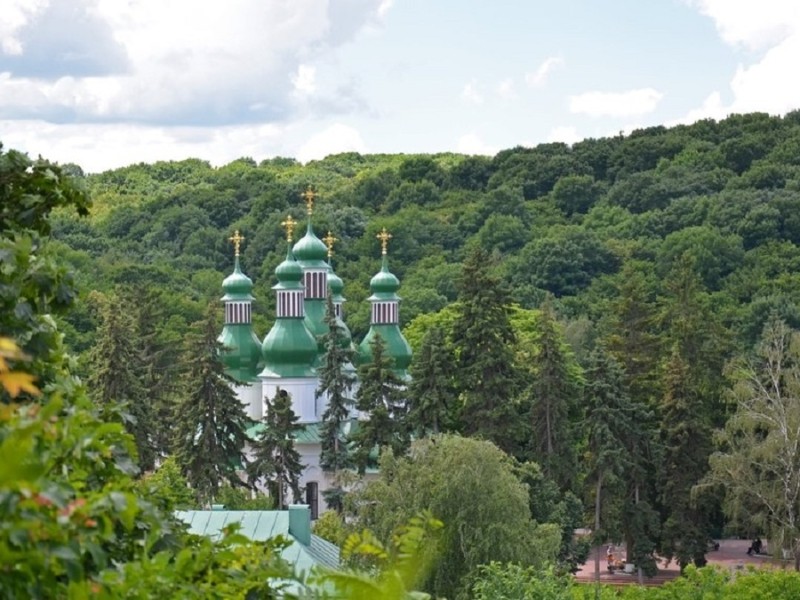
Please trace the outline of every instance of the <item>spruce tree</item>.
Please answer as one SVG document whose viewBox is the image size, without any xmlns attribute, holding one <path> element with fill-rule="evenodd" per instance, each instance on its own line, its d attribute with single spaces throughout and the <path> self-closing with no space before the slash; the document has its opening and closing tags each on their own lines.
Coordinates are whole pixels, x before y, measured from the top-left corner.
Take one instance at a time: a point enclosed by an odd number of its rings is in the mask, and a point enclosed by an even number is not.
<svg viewBox="0 0 800 600">
<path fill-rule="evenodd" d="M 393 359 L 387 354 L 385 343 L 380 335 L 376 334 L 370 342 L 372 361 L 361 366 L 358 371 L 360 384 L 356 397 L 356 407 L 367 415 L 367 420 L 359 422 L 359 427 L 353 438 L 355 445 L 354 459 L 360 474 L 364 473 L 369 462 L 369 456 L 374 448 L 380 452 L 385 447 L 389 447 L 398 455 L 404 453 L 407 448 L 409 441 L 407 433 L 405 392 L 403 382 L 393 370 Z"/>
<path fill-rule="evenodd" d="M 677 343 L 666 366 L 664 386 L 665 392 L 662 408 L 661 440 L 664 448 L 664 459 L 661 492 L 661 500 L 664 511 L 660 554 L 669 559 L 675 558 L 682 569 L 692 561 L 698 566 L 703 566 L 710 532 L 709 508 L 692 494 L 693 487 L 700 482 L 708 470 L 708 459 L 711 452 L 711 427 L 706 413 L 699 408 L 700 400 L 696 389 L 691 380 L 691 367 L 681 355 Z"/>
<path fill-rule="evenodd" d="M 340 512 L 344 509 L 344 489 L 341 483 L 342 470 L 351 466 L 350 450 L 342 431 L 344 423 L 350 418 L 350 410 L 353 406 L 352 390 L 356 378 L 346 370 L 355 362 L 355 350 L 347 343 L 347 339 L 337 317 L 332 297 L 329 293 L 325 309 L 325 322 L 329 331 L 321 338 L 325 353 L 318 371 L 320 384 L 315 397 L 327 396 L 328 405 L 322 416 L 322 424 L 320 428 L 320 465 L 323 470 L 334 473 L 332 486 L 321 493 L 328 507 Z"/>
<path fill-rule="evenodd" d="M 541 308 L 537 324 L 537 348 L 531 359 L 532 381 L 527 390 L 525 399 L 528 406 L 532 435 L 532 458 L 542 466 L 545 474 L 556 482 L 562 491 L 570 489 L 574 483 L 577 467 L 575 451 L 577 440 L 576 428 L 578 399 L 580 392 L 579 377 L 567 346 L 559 329 L 552 306 L 547 300 Z"/>
<path fill-rule="evenodd" d="M 299 482 L 304 466 L 294 444 L 294 439 L 298 431 L 302 430 L 302 426 L 298 424 L 299 418 L 292 409 L 291 397 L 286 391 L 279 388 L 274 398 L 268 399 L 263 423 L 264 427 L 257 439 L 253 444 L 253 460 L 247 467 L 248 479 L 253 486 L 264 479 L 275 492 L 277 509 L 284 509 L 288 503 L 286 499 L 286 487 L 292 491 L 293 501 L 297 503 L 300 499 L 300 489 Z"/>
<path fill-rule="evenodd" d="M 476 246 L 466 258 L 458 284 L 459 292 L 458 315 L 453 326 L 452 339 L 457 358 L 459 392 L 462 398 L 461 426 L 465 434 L 484 437 L 508 452 L 515 448 L 519 420 L 515 402 L 519 389 L 519 373 L 515 365 L 515 351 L 516 337 L 509 318 L 510 302 L 508 290 L 502 281 L 493 271 L 490 256 L 481 248 Z"/>
<path fill-rule="evenodd" d="M 134 438 L 138 454 L 138 463 L 141 470 L 145 471 L 153 469 L 155 458 L 151 405 L 143 379 L 144 371 L 138 333 L 131 308 L 118 293 L 113 293 L 107 296 L 96 295 L 100 320 L 95 342 L 89 354 L 89 374 L 87 378 L 87 388 L 92 399 L 110 418 L 121 415 L 125 428 Z"/>
<path fill-rule="evenodd" d="M 336 471 L 347 468 L 350 464 L 349 450 L 341 435 L 342 426 L 350 418 L 350 412 L 354 402 L 351 396 L 355 378 L 346 368 L 355 361 L 355 351 L 345 343 L 346 339 L 343 328 L 339 324 L 335 314 L 332 298 L 329 293 L 327 300 L 325 322 L 329 330 L 323 337 L 324 353 L 321 366 L 318 370 L 319 386 L 316 391 L 316 398 L 327 396 L 327 407 L 322 416 L 320 465 L 326 471 Z"/>
<path fill-rule="evenodd" d="M 409 408 L 408 421 L 409 428 L 421 437 L 429 433 L 437 434 L 444 429 L 450 429 L 451 413 L 456 404 L 454 358 L 447 345 L 444 333 L 441 327 L 433 326 L 423 337 L 420 350 L 414 355 L 410 368 L 411 382 L 408 389 Z"/>
<path fill-rule="evenodd" d="M 597 543 L 602 543 L 609 534 L 620 534 L 624 529 L 622 512 L 626 489 L 625 480 L 637 457 L 631 454 L 629 442 L 637 436 L 641 421 L 647 416 L 629 398 L 624 382 L 624 373 L 620 365 L 601 344 L 592 353 L 586 375 L 586 386 L 584 390 L 584 400 L 586 408 L 585 429 L 589 470 L 588 482 L 594 489 L 595 508 L 594 529 Z M 595 559 L 595 578 L 599 579 L 599 554 Z M 633 558 L 629 550 L 629 560 Z M 642 565 L 638 559 L 635 564 Z"/>
<path fill-rule="evenodd" d="M 221 346 L 217 341 L 218 328 L 214 307 L 209 307 L 204 320 L 194 325 L 186 356 L 189 367 L 186 375 L 185 390 L 176 410 L 176 432 L 174 446 L 176 457 L 182 471 L 202 502 L 211 504 L 224 480 L 233 486 L 244 484 L 236 471 L 246 466 L 243 450 L 247 440 L 246 431 L 251 422 L 232 388 L 233 380 L 226 375 L 220 358 Z"/>
<path fill-rule="evenodd" d="M 136 298 L 135 303 L 130 302 L 136 320 L 143 371 L 143 381 L 145 392 L 153 417 L 152 437 L 157 454 L 164 456 L 170 454 L 172 442 L 171 418 L 175 411 L 175 402 L 178 390 L 180 357 L 180 339 L 176 333 L 163 325 L 169 319 L 165 308 L 170 305 L 162 290 L 145 286 L 134 286 L 127 289 L 125 294 L 128 299 Z"/>
<path fill-rule="evenodd" d="M 663 399 L 660 407 L 662 458 L 663 470 L 660 489 L 663 524 L 661 554 L 667 557 L 676 557 L 682 567 L 692 561 L 698 566 L 705 564 L 706 543 L 710 534 L 712 513 L 716 510 L 715 499 L 692 493 L 694 486 L 700 483 L 708 471 L 712 428 L 725 419 L 721 394 L 724 384 L 722 370 L 727 350 L 726 335 L 715 313 L 709 308 L 709 299 L 694 269 L 694 262 L 685 254 L 676 264 L 665 282 L 666 294 L 662 315 L 666 340 L 670 343 L 671 355 L 664 369 Z"/>
</svg>

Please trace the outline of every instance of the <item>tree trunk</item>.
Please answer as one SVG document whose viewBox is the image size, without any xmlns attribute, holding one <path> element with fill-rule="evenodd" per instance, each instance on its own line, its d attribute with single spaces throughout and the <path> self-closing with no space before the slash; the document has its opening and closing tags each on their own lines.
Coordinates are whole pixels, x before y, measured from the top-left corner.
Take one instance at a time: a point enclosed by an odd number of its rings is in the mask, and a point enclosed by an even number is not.
<svg viewBox="0 0 800 600">
<path fill-rule="evenodd" d="M 638 581 L 639 585 L 643 585 L 643 572 L 640 563 L 641 561 L 637 559 L 637 569 Z M 637 482 L 634 489 L 635 499 L 635 505 L 638 505 L 639 501 L 639 485 Z M 633 548 L 632 542 L 628 548 Z"/>
<path fill-rule="evenodd" d="M 600 529 L 601 500 L 602 482 L 602 473 L 598 475 L 596 487 L 595 510 L 594 534 L 596 537 Z M 597 548 L 595 555 L 595 580 L 599 585 L 600 577 L 600 548 Z"/>
</svg>

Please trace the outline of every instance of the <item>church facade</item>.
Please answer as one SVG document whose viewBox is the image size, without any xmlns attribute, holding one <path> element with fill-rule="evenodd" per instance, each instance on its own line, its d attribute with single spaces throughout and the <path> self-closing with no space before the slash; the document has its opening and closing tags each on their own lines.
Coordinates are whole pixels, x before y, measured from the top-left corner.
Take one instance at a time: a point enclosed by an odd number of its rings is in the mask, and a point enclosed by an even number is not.
<svg viewBox="0 0 800 600">
<path fill-rule="evenodd" d="M 382 267 L 370 282 L 371 296 L 367 299 L 371 304 L 370 330 L 357 347 L 344 320 L 343 282 L 333 271 L 331 256 L 334 238 L 330 232 L 322 240 L 315 234 L 312 221 L 315 195 L 310 189 L 303 194 L 307 209 L 306 234 L 293 244 L 293 232 L 297 223 L 289 216 L 282 224 L 287 233 L 287 258 L 275 269 L 276 319 L 262 342 L 252 328 L 253 282 L 241 269 L 239 251 L 243 239 L 237 230 L 231 238 L 235 251 L 234 271 L 223 281 L 224 327 L 218 339 L 224 348 L 222 358 L 226 371 L 235 381 L 235 392 L 252 420 L 261 422 L 269 399 L 273 398 L 279 389 L 291 394 L 293 410 L 303 428 L 294 441 L 305 467 L 300 482 L 314 519 L 326 508 L 322 492 L 333 486 L 332 475 L 320 468 L 320 426 L 328 403 L 325 395 L 318 396 L 319 381 L 317 370 L 324 356 L 323 337 L 329 329 L 325 322 L 327 298 L 330 293 L 338 324 L 345 335 L 347 344 L 354 348 L 358 364 L 345 367 L 352 370 L 371 361 L 370 341 L 377 335 L 381 336 L 394 363 L 395 370 L 401 378 L 407 379 L 412 350 L 399 329 L 399 280 L 388 269 L 387 245 L 391 236 L 384 228 L 377 237 L 381 241 Z M 248 431 L 252 439 L 263 425 L 258 424 Z M 353 410 L 351 424 L 364 417 Z"/>
</svg>

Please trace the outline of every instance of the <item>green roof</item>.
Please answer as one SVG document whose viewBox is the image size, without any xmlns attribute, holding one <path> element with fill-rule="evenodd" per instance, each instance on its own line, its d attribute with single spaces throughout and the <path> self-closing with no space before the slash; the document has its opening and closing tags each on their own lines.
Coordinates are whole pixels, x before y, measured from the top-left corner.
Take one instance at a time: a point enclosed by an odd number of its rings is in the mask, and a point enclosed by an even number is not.
<svg viewBox="0 0 800 600">
<path fill-rule="evenodd" d="M 370 344 L 375 335 L 380 335 L 386 346 L 386 353 L 394 359 L 394 370 L 403 378 L 407 377 L 407 370 L 410 364 L 412 357 L 412 351 L 410 346 L 402 334 L 398 325 L 394 324 L 373 324 L 359 346 L 358 351 L 358 356 L 359 364 L 367 364 L 373 361 L 372 350 Z"/>
<path fill-rule="evenodd" d="M 227 374 L 240 383 L 247 383 L 258 380 L 262 355 L 261 343 L 252 330 L 252 325 L 248 323 L 226 324 L 217 340 L 224 346 L 220 354 L 222 362 L 225 366 Z"/>
<path fill-rule="evenodd" d="M 251 279 L 241 271 L 239 261 L 238 255 L 235 259 L 235 265 L 233 273 L 224 279 L 222 286 L 225 294 L 221 300 L 252 300 L 253 298 L 250 293 L 253 288 L 253 283 Z"/>
<path fill-rule="evenodd" d="M 294 566 L 297 574 L 306 573 L 316 565 L 334 568 L 339 568 L 339 549 L 334 545 L 312 534 L 308 545 L 302 544 L 294 535 L 291 529 L 289 511 L 176 511 L 176 517 L 188 525 L 190 533 L 215 538 L 221 536 L 223 528 L 234 523 L 240 524 L 239 533 L 254 541 L 265 541 L 281 535 L 292 543 L 281 552 L 282 558 Z"/>
<path fill-rule="evenodd" d="M 325 260 L 327 256 L 327 246 L 314 234 L 311 223 L 311 220 L 309 216 L 306 233 L 301 239 L 297 241 L 293 248 L 294 255 L 304 268 L 326 268 L 327 264 Z"/>
</svg>

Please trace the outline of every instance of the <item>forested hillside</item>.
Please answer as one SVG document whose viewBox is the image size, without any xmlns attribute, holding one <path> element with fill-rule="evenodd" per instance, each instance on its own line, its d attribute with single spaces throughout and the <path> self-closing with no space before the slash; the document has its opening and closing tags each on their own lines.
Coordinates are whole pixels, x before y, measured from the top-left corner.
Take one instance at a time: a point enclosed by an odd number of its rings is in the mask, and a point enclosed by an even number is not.
<svg viewBox="0 0 800 600">
<path fill-rule="evenodd" d="M 602 321 L 632 273 L 642 278 L 643 293 L 650 302 L 664 295 L 663 282 L 678 258 L 688 253 L 713 311 L 741 348 L 753 344 L 773 308 L 794 325 L 799 324 L 797 275 L 800 251 L 800 111 L 781 118 L 760 114 L 736 115 L 720 122 L 704 121 L 688 126 L 649 128 L 624 136 L 504 150 L 492 158 L 455 155 L 379 155 L 339 154 L 304 166 L 291 159 L 277 158 L 257 163 L 245 157 L 217 169 L 200 160 L 136 165 L 84 177 L 95 205 L 88 220 L 66 215 L 54 221 L 53 233 L 80 274 L 85 291 L 130 284 L 157 296 L 165 334 L 183 335 L 187 324 L 199 318 L 206 303 L 220 295 L 220 282 L 233 266 L 229 237 L 236 227 L 245 235 L 242 266 L 255 282 L 257 332 L 263 336 L 271 323 L 275 266 L 282 260 L 280 223 L 289 213 L 302 222 L 304 211 L 300 193 L 310 184 L 320 195 L 313 222 L 320 235 L 330 229 L 338 239 L 334 266 L 345 282 L 347 321 L 358 339 L 368 328 L 368 282 L 379 266 L 379 247 L 374 235 L 384 226 L 394 235 L 390 249 L 391 268 L 402 279 L 402 322 L 409 323 L 415 316 L 440 310 L 456 299 L 455 282 L 467 249 L 476 244 L 497 255 L 499 275 L 510 284 L 513 300 L 523 307 L 537 307 L 548 293 L 553 294 L 560 319 Z M 68 342 L 79 351 L 91 346 L 94 324 L 86 308 L 71 319 Z"/>
<path fill-rule="evenodd" d="M 401 320 L 415 351 L 409 387 L 395 386 L 401 418 L 391 420 L 394 454 L 380 451 L 383 468 L 376 482 L 348 490 L 340 509 L 350 512 L 348 525 L 368 527 L 384 537 L 422 509 L 445 521 L 441 555 L 428 580 L 420 584 L 447 598 L 464 589 L 492 556 L 512 563 L 554 564 L 563 572 L 585 560 L 585 548 L 572 537 L 575 527 L 590 525 L 596 542 L 625 541 L 628 558 L 645 572 L 654 572 L 657 557 L 703 565 L 710 535 L 767 533 L 774 548 L 793 554 L 800 568 L 800 111 L 781 117 L 738 115 L 719 122 L 647 130 L 574 144 L 508 149 L 491 158 L 454 155 L 338 155 L 302 166 L 290 158 L 256 162 L 246 157 L 220 168 L 195 160 L 135 166 L 84 176 L 76 164 L 59 169 L 12 152 L 0 155 L 0 232 L 3 246 L 4 335 L 11 335 L 23 352 L 14 361 L 31 361 L 25 387 L 3 385 L 10 397 L 59 391 L 79 397 L 101 420 L 121 420 L 142 471 L 151 470 L 159 456 L 175 455 L 180 463 L 193 449 L 175 445 L 174 424 L 191 443 L 198 427 L 179 415 L 197 406 L 191 388 L 212 389 L 222 408 L 233 408 L 233 391 L 223 382 L 215 341 L 222 280 L 234 267 L 229 237 L 237 228 L 246 237 L 240 263 L 256 283 L 255 329 L 262 338 L 273 322 L 273 274 L 286 249 L 281 223 L 290 214 L 301 223 L 306 217 L 300 194 L 310 185 L 318 194 L 313 225 L 320 236 L 329 230 L 339 239 L 334 257 L 336 273 L 345 281 L 346 321 L 359 341 L 368 327 L 369 280 L 379 270 L 380 248 L 375 236 L 384 226 L 392 235 L 388 264 L 401 280 Z M 79 356 L 84 388 L 67 375 L 73 372 L 49 315 L 58 317 L 66 342 Z M 224 465 L 224 476 L 236 484 L 235 460 L 203 456 L 200 467 Z M 72 267 L 81 299 L 72 306 L 73 284 L 54 259 Z M 446 433 L 429 441 L 417 440 L 415 450 L 404 455 L 412 438 Z M 4 381 L 18 382 L 20 375 L 3 367 Z M 476 467 L 497 464 L 474 482 Z M 94 205 L 74 186 L 83 184 Z"/>
</svg>

